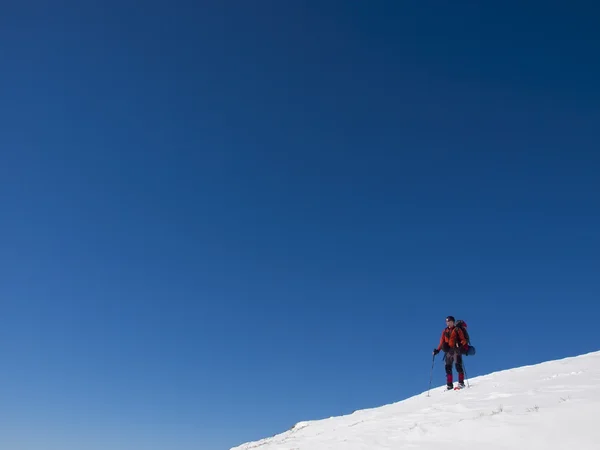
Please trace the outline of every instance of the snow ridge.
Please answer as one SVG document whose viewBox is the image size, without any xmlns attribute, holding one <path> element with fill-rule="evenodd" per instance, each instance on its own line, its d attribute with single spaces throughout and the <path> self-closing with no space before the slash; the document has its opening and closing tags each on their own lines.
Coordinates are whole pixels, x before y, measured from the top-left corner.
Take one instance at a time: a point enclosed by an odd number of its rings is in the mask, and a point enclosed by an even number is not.
<svg viewBox="0 0 600 450">
<path fill-rule="evenodd" d="M 399 402 L 377 408 L 357 411 L 349 415 L 314 421 L 300 422 L 288 431 L 272 437 L 241 445 L 230 450 L 394 450 L 403 449 L 438 450 L 449 443 L 462 450 L 505 450 L 509 449 L 546 450 L 597 450 L 600 440 L 600 430 L 597 419 L 600 409 L 600 351 L 583 355 L 497 372 L 470 380 L 470 388 L 445 392 L 441 386 L 432 389 L 429 398 L 426 392 Z"/>
</svg>

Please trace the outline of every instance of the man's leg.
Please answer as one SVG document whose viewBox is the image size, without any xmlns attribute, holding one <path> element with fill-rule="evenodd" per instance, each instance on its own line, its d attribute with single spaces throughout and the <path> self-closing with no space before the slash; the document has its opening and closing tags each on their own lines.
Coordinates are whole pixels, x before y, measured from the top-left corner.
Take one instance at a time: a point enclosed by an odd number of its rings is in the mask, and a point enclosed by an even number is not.
<svg viewBox="0 0 600 450">
<path fill-rule="evenodd" d="M 453 385 L 453 380 L 452 367 L 454 360 L 454 355 L 450 353 L 446 353 L 445 358 L 445 369 L 447 380 L 447 387 L 452 389 Z"/>
<path fill-rule="evenodd" d="M 458 371 L 458 379 L 459 385 L 464 386 L 464 370 L 463 366 L 462 355 L 457 353 L 455 362 L 457 373 Z"/>
</svg>

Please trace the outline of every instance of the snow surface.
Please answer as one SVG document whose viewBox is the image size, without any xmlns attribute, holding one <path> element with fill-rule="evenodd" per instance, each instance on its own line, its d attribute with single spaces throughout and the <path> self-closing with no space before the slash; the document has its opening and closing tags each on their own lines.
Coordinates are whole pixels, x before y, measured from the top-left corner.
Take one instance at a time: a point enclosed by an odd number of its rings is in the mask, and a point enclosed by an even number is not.
<svg viewBox="0 0 600 450">
<path fill-rule="evenodd" d="M 443 387 L 433 387 L 428 398 L 427 392 L 399 402 L 377 408 L 357 411 L 349 415 L 316 421 L 302 422 L 284 433 L 256 442 L 245 444 L 230 450 L 373 450 L 404 449 L 437 450 L 450 447 L 462 450 L 600 450 L 600 351 L 584 355 L 493 373 L 470 380 L 470 387 L 459 391 L 445 391 Z"/>
</svg>

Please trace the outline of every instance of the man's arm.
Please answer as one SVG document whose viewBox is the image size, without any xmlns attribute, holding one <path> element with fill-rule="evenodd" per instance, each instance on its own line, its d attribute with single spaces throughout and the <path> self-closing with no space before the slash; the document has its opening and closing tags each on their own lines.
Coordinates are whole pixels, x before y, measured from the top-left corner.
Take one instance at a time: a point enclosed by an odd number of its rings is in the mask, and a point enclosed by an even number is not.
<svg viewBox="0 0 600 450">
<path fill-rule="evenodd" d="M 443 348 L 445 341 L 445 330 L 444 330 L 441 335 L 438 348 L 437 347 L 438 352 Z"/>
<path fill-rule="evenodd" d="M 459 329 L 459 335 L 461 346 L 464 347 L 468 345 L 468 342 L 466 338 L 462 329 Z"/>
</svg>

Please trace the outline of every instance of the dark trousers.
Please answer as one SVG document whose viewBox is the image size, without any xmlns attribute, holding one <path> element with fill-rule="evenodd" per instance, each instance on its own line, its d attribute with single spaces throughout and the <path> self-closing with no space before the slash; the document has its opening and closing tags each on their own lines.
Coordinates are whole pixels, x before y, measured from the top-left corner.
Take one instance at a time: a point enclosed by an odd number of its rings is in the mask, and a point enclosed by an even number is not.
<svg viewBox="0 0 600 450">
<path fill-rule="evenodd" d="M 453 384 L 453 377 L 452 366 L 454 363 L 458 375 L 458 379 L 459 383 L 464 383 L 464 372 L 463 365 L 462 356 L 457 350 L 453 350 L 446 353 L 444 357 L 445 365 L 445 370 L 447 378 L 447 383 L 449 386 Z"/>
</svg>

